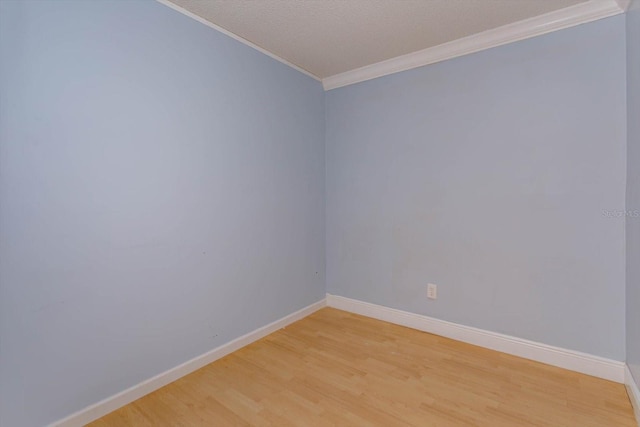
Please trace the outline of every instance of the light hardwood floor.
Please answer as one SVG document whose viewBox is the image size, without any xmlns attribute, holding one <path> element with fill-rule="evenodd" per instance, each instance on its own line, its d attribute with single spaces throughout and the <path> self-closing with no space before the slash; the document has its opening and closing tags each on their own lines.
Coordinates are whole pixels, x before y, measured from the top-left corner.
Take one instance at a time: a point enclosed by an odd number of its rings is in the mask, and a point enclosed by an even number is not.
<svg viewBox="0 0 640 427">
<path fill-rule="evenodd" d="M 636 427 L 632 409 L 623 385 L 504 354 L 407 328 L 329 308 L 325 308 L 298 322 L 211 364 L 92 423 L 93 427 L 118 426 L 412 426 L 444 427 L 465 426 Z"/>
</svg>

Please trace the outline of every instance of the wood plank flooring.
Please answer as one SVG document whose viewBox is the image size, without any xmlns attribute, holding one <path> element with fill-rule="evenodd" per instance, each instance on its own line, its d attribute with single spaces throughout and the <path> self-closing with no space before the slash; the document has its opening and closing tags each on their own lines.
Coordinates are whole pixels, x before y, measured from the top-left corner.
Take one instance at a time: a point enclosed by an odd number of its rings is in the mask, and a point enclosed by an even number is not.
<svg viewBox="0 0 640 427">
<path fill-rule="evenodd" d="M 460 426 L 521 427 L 637 427 L 629 400 L 623 385 L 504 354 L 422 332 L 329 308 L 325 308 L 295 323 L 162 388 L 92 423 L 92 427 L 121 426 L 403 426 L 456 427 Z"/>
</svg>

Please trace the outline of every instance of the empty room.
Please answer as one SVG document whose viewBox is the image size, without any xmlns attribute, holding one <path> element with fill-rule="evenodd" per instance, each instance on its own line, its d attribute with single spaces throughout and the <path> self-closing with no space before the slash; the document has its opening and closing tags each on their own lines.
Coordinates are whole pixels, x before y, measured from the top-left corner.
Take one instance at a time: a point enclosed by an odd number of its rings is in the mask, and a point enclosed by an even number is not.
<svg viewBox="0 0 640 427">
<path fill-rule="evenodd" d="M 463 427 L 640 427 L 640 0 L 0 0 L 0 427 L 250 426 Z"/>
</svg>

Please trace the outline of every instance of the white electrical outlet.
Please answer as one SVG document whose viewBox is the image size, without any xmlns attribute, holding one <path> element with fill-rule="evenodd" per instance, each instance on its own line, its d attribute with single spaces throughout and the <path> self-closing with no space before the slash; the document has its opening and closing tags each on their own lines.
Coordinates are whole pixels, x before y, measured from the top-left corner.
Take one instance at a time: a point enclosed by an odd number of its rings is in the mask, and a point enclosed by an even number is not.
<svg viewBox="0 0 640 427">
<path fill-rule="evenodd" d="M 435 300 L 436 298 L 437 300 L 437 285 L 429 283 L 427 287 L 427 298 Z"/>
</svg>

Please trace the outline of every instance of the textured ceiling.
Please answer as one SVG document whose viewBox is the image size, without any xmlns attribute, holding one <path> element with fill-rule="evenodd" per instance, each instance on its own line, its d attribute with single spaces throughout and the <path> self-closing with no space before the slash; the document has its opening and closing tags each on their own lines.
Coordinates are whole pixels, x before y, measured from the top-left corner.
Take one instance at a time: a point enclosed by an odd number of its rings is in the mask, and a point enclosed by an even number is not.
<svg viewBox="0 0 640 427">
<path fill-rule="evenodd" d="M 173 3 L 247 40 L 317 76 L 323 78 L 395 57 L 434 46 L 453 40 L 580 3 L 586 0 L 169 0 Z"/>
</svg>

